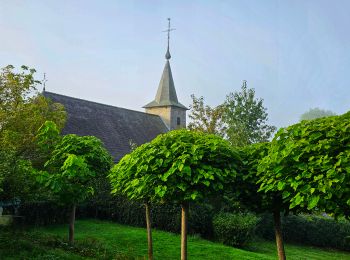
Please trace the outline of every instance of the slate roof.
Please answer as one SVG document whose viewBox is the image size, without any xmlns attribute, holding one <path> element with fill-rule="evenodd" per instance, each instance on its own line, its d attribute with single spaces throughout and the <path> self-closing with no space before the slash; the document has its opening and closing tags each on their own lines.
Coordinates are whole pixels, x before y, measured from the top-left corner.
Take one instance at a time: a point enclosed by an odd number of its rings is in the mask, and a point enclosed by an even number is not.
<svg viewBox="0 0 350 260">
<path fill-rule="evenodd" d="M 67 113 L 67 121 L 62 133 L 64 134 L 91 135 L 95 136 L 101 139 L 107 149 L 113 157 L 115 161 L 119 161 L 124 155 L 130 152 L 130 141 L 139 145 L 150 141 L 160 134 L 168 131 L 167 127 L 159 116 L 136 111 L 93 102 L 45 91 L 43 95 L 53 101 L 64 105 Z"/>
<path fill-rule="evenodd" d="M 144 108 L 158 107 L 167 106 L 174 106 L 182 108 L 187 110 L 188 108 L 181 104 L 178 100 L 172 75 L 170 64 L 169 60 L 167 60 L 164 68 L 155 99 L 155 100 L 151 102 L 144 106 Z"/>
</svg>

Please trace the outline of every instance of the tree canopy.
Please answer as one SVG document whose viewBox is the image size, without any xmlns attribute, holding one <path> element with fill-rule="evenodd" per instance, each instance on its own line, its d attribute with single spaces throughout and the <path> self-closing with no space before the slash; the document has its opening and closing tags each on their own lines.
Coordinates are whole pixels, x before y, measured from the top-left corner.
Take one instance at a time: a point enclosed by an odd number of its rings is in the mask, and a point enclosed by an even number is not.
<svg viewBox="0 0 350 260">
<path fill-rule="evenodd" d="M 312 108 L 307 111 L 308 112 L 303 113 L 300 117 L 300 121 L 305 120 L 310 120 L 318 118 L 326 117 L 331 116 L 335 116 L 336 114 L 330 110 L 326 110 L 322 109 L 315 107 L 317 108 Z"/>
<path fill-rule="evenodd" d="M 45 184 L 55 194 L 59 195 L 59 198 L 65 203 L 78 203 L 86 198 L 87 195 L 93 191 L 91 180 L 101 174 L 106 174 L 109 170 L 112 164 L 112 159 L 100 140 L 93 136 L 78 136 L 74 134 L 65 135 L 61 138 L 54 136 L 57 134 L 54 122 L 47 121 L 40 129 L 38 135 L 38 140 L 42 148 L 46 148 L 48 143 L 55 139 L 57 143 L 49 144 L 52 148 L 49 159 L 45 164 L 45 171 L 42 171 L 38 181 Z"/>
<path fill-rule="evenodd" d="M 221 190 L 224 184 L 228 179 L 236 174 L 239 161 L 239 154 L 223 139 L 214 135 L 205 134 L 186 130 L 177 130 L 159 136 L 149 143 L 142 145 L 134 150 L 131 154 L 127 155 L 114 167 L 110 176 L 114 190 L 122 190 L 127 193 L 130 192 L 130 197 L 135 198 L 140 198 L 141 194 L 147 194 L 151 199 L 160 200 L 168 200 L 181 202 L 195 200 L 203 198 L 207 196 L 212 192 Z"/>
<path fill-rule="evenodd" d="M 267 110 L 263 104 L 263 99 L 255 98 L 255 90 L 247 87 L 246 81 L 244 81 L 240 90 L 227 95 L 224 103 L 214 107 L 207 105 L 205 105 L 203 97 L 197 98 L 192 94 L 192 105 L 190 105 L 190 111 L 189 118 L 191 119 L 188 125 L 189 129 L 218 135 L 230 141 L 231 144 L 238 147 L 243 147 L 250 144 L 269 141 L 276 129 L 276 127 L 267 124 L 268 116 Z"/>
<path fill-rule="evenodd" d="M 30 174 L 32 166 L 39 167 L 43 165 L 43 159 L 42 154 L 38 153 L 35 137 L 40 126 L 47 120 L 51 120 L 55 122 L 59 128 L 63 127 L 66 115 L 63 106 L 52 102 L 37 92 L 36 88 L 41 81 L 35 80 L 35 70 L 24 66 L 17 72 L 13 66 L 9 65 L 1 69 L 0 74 L 0 145 L 1 149 L 0 164 L 0 189 L 0 200 L 8 200 L 16 198 L 24 198 L 30 196 L 35 195 L 34 189 L 35 183 Z"/>
<path fill-rule="evenodd" d="M 64 107 L 58 103 L 54 103 L 37 93 L 36 86 L 41 82 L 34 79 L 35 70 L 22 65 L 20 73 L 15 72 L 13 66 L 9 65 L 1 69 L 0 78 L 0 142 L 2 146 L 15 150 L 18 155 L 25 155 L 31 159 L 35 144 L 35 137 L 39 128 L 45 121 L 50 120 L 55 122 L 60 130 L 63 126 L 65 121 L 65 114 Z"/>
<path fill-rule="evenodd" d="M 263 99 L 259 99 L 255 97 L 255 90 L 247 87 L 246 81 L 244 81 L 240 91 L 233 92 L 227 95 L 224 105 L 224 121 L 227 126 L 227 138 L 233 145 L 242 147 L 254 143 L 267 142 L 275 131 L 276 127 L 267 124 L 268 118 L 267 110 L 263 105 Z"/>
<path fill-rule="evenodd" d="M 224 137 L 226 134 L 226 129 L 225 124 L 222 117 L 224 111 L 224 107 L 221 105 L 214 107 L 209 106 L 204 104 L 204 97 L 197 98 L 193 95 L 191 95 L 192 101 L 192 105 L 190 105 L 190 110 L 189 117 L 191 120 L 188 125 L 188 129 L 195 130 L 211 134 L 215 134 Z"/>
<path fill-rule="evenodd" d="M 309 211 L 317 208 L 336 215 L 344 215 L 348 216 L 350 212 L 350 169 L 349 165 L 350 151 L 350 112 L 340 116 L 335 116 L 306 121 L 299 123 L 278 131 L 271 143 L 271 147 L 267 156 L 263 158 L 259 171 L 264 173 L 264 178 L 261 179 L 260 191 L 278 191 L 282 192 L 283 200 L 290 202 L 290 210 L 299 207 Z"/>
</svg>

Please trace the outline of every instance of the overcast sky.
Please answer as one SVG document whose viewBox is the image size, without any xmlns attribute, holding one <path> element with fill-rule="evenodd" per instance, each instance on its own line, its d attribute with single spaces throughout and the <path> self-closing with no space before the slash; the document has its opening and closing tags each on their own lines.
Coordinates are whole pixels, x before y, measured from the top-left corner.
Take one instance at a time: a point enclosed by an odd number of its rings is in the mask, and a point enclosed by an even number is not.
<svg viewBox="0 0 350 260">
<path fill-rule="evenodd" d="M 302 113 L 313 107 L 320 107 L 340 114 L 350 110 L 350 0 L 289 0 L 184 1 L 96 1 L 78 1 L 0 0 L 0 67 L 10 64 L 17 66 L 24 64 L 37 69 L 37 79 L 42 79 L 44 71 L 48 77 L 47 90 L 53 92 L 113 105 L 143 111 L 142 106 L 154 99 L 165 61 L 164 56 L 166 49 L 166 34 L 161 32 L 167 28 L 167 17 L 172 17 L 172 26 L 177 29 L 171 33 L 172 71 L 179 100 L 187 106 L 191 103 L 190 95 L 203 96 L 208 104 L 215 105 L 222 103 L 228 93 L 239 90 L 243 80 L 247 80 L 248 86 L 255 89 L 257 97 L 263 98 L 269 114 L 269 122 L 279 127 L 297 122 Z"/>
</svg>

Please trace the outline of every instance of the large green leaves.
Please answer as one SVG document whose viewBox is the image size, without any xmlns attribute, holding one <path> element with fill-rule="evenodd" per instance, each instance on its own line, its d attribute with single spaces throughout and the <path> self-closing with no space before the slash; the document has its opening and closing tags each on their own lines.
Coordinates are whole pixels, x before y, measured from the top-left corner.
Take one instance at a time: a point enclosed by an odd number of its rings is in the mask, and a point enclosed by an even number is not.
<svg viewBox="0 0 350 260">
<path fill-rule="evenodd" d="M 111 157 L 98 138 L 91 136 L 78 136 L 73 134 L 67 135 L 62 138 L 57 137 L 57 129 L 54 123 L 50 122 L 46 122 L 40 129 L 38 136 L 38 142 L 43 149 L 53 149 L 49 159 L 45 164 L 45 171 L 42 171 L 37 174 L 37 180 L 59 197 L 62 202 L 67 203 L 77 203 L 84 200 L 87 196 L 93 194 L 93 179 L 102 175 L 109 171 L 112 163 Z M 55 142 L 51 142 L 54 138 Z"/>
<path fill-rule="evenodd" d="M 260 191 L 283 191 L 283 197 L 284 201 L 290 201 L 290 208 L 303 208 L 306 210 L 311 210 L 317 208 L 339 215 L 344 213 L 349 214 L 349 207 L 346 202 L 350 197 L 350 171 L 349 167 L 350 159 L 350 114 L 349 112 L 341 116 L 336 116 L 306 121 L 291 126 L 285 129 L 280 129 L 273 140 L 269 151 L 268 156 L 264 157 L 259 168 L 260 176 Z"/>
<path fill-rule="evenodd" d="M 217 136 L 193 131 L 183 130 L 175 130 L 159 136 L 149 143 L 143 145 L 134 150 L 131 154 L 126 155 L 114 168 L 109 176 L 113 187 L 113 193 L 121 192 L 133 199 L 140 199 L 162 201 L 170 200 L 173 201 L 188 201 L 201 199 L 223 189 L 225 183 L 235 178 L 240 160 L 238 152 L 231 147 L 228 142 Z"/>
</svg>

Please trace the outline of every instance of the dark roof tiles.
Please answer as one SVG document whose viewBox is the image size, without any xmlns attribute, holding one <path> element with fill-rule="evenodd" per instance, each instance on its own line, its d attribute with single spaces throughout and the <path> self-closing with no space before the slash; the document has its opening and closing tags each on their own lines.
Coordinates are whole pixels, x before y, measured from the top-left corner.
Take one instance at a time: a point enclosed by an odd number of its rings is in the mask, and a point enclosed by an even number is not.
<svg viewBox="0 0 350 260">
<path fill-rule="evenodd" d="M 160 134 L 169 131 L 159 116 L 122 108 L 112 106 L 66 96 L 49 92 L 44 92 L 43 95 L 55 102 L 63 104 L 67 112 L 67 121 L 62 133 L 64 134 L 91 135 L 95 136 L 101 139 L 107 149 L 117 162 L 126 154 L 130 152 L 130 142 L 140 145 L 150 141 Z"/>
</svg>

